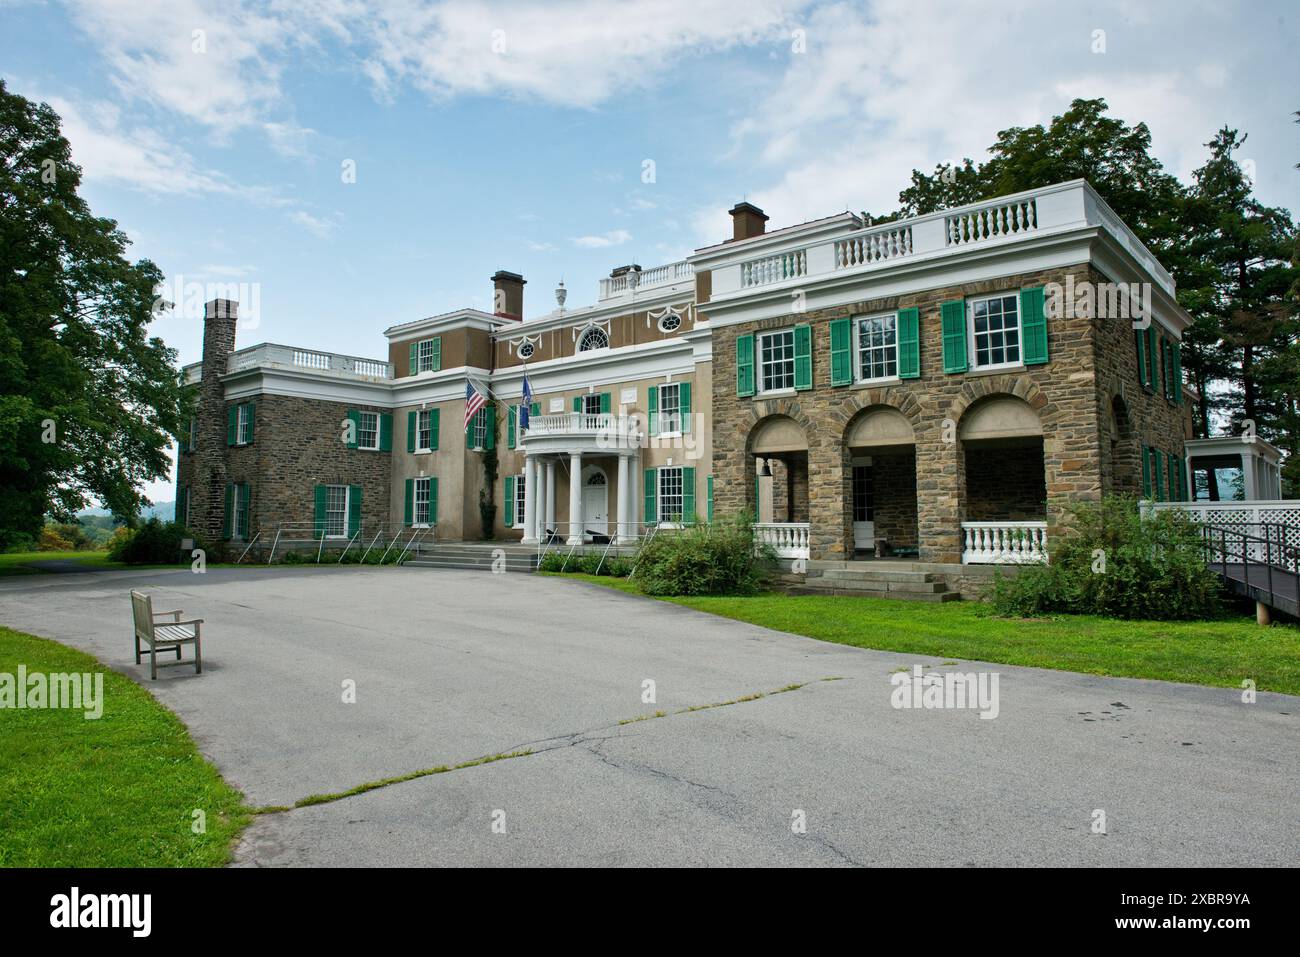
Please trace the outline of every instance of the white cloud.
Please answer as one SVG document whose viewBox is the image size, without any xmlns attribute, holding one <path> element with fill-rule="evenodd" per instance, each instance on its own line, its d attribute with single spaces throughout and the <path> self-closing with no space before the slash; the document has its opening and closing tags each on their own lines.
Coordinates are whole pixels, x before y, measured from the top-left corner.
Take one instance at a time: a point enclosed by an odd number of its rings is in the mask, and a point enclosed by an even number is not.
<svg viewBox="0 0 1300 957">
<path fill-rule="evenodd" d="M 328 238 L 333 232 L 337 225 L 337 221 L 332 218 L 319 217 L 302 210 L 295 210 L 289 214 L 290 220 L 299 225 L 318 238 Z"/>
<path fill-rule="evenodd" d="M 600 235 L 587 235 L 573 238 L 572 242 L 577 246 L 583 248 L 604 248 L 627 243 L 632 239 L 631 233 L 625 230 L 620 229 L 610 231 Z"/>
<path fill-rule="evenodd" d="M 531 240 L 526 240 L 525 244 L 528 249 L 535 252 L 552 252 L 558 249 L 553 243 L 547 242 L 539 242 Z"/>
</svg>

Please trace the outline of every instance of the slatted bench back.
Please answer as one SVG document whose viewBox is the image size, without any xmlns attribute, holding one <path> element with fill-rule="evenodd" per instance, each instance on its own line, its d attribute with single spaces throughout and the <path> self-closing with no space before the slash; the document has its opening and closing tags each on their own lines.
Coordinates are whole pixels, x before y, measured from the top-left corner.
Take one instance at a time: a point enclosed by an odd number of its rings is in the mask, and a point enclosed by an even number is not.
<svg viewBox="0 0 1300 957">
<path fill-rule="evenodd" d="M 155 638 L 151 596 L 132 590 L 131 597 L 135 630 L 137 636 L 152 644 Z"/>
</svg>

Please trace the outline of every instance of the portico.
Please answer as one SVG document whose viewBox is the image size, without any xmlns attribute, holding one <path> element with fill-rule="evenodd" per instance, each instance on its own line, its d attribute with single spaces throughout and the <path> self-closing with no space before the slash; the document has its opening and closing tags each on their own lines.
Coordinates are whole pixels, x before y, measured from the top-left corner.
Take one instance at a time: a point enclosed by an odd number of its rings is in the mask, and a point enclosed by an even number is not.
<svg viewBox="0 0 1300 957">
<path fill-rule="evenodd" d="M 639 524 L 634 486 L 640 457 L 636 417 L 614 414 L 573 412 L 533 417 L 523 435 L 524 467 L 523 544 L 535 544 L 557 538 L 572 546 L 591 541 L 624 544 L 636 541 Z M 613 486 L 612 511 L 609 486 Z"/>
</svg>

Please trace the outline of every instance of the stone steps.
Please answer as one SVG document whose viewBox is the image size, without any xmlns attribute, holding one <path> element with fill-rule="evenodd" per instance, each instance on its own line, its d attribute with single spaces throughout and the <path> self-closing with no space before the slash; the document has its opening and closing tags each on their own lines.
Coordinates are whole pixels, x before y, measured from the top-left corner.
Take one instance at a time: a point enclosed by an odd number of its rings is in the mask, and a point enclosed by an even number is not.
<svg viewBox="0 0 1300 957">
<path fill-rule="evenodd" d="M 408 558 L 403 564 L 410 567 L 479 570 L 492 571 L 495 566 L 507 572 L 520 573 L 531 573 L 537 570 L 537 552 L 534 547 L 515 544 L 471 543 L 462 544 L 449 543 L 423 546 L 418 555 Z"/>
<path fill-rule="evenodd" d="M 783 576 L 779 586 L 793 594 L 814 594 L 888 598 L 913 601 L 942 602 L 960 600 L 960 593 L 949 589 L 944 573 L 951 574 L 952 569 L 928 563 L 899 561 L 854 561 L 832 562 L 809 562 L 806 573 L 801 581 L 790 581 L 794 576 Z"/>
</svg>

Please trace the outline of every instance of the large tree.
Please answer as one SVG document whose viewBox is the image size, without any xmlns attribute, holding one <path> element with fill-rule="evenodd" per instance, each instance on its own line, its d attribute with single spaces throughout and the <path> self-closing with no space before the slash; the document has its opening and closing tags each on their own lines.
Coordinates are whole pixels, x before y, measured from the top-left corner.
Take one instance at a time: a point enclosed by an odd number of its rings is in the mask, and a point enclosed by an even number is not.
<svg viewBox="0 0 1300 957">
<path fill-rule="evenodd" d="M 129 241 L 114 221 L 95 216 L 78 192 L 81 176 L 53 109 L 8 91 L 0 79 L 0 548 L 37 535 L 46 515 L 65 521 L 95 497 L 120 518 L 134 519 L 145 500 L 140 490 L 145 482 L 166 476 L 171 465 L 166 451 L 186 412 L 173 351 L 147 332 L 161 271 L 148 259 L 132 263 L 125 254 Z"/>
</svg>

